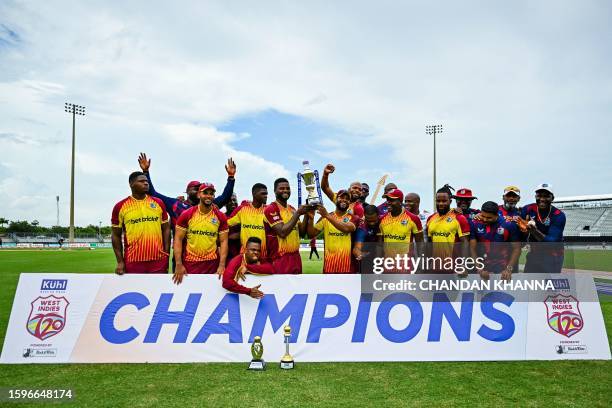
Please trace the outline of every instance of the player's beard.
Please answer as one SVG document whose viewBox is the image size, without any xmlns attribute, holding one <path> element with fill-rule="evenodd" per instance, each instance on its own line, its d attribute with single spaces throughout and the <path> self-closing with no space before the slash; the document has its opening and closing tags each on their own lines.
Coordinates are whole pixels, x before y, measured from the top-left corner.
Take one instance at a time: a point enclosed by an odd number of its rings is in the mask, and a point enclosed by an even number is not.
<svg viewBox="0 0 612 408">
<path fill-rule="evenodd" d="M 443 210 L 439 209 L 441 208 L 439 207 L 436 208 L 437 212 L 441 215 L 444 215 L 448 213 L 450 209 L 450 207 L 448 207 Z"/>
<path fill-rule="evenodd" d="M 506 202 L 508 203 L 504 203 L 504 206 L 506 210 L 514 210 L 517 206 L 517 204 L 516 203 L 512 203 Z"/>
</svg>

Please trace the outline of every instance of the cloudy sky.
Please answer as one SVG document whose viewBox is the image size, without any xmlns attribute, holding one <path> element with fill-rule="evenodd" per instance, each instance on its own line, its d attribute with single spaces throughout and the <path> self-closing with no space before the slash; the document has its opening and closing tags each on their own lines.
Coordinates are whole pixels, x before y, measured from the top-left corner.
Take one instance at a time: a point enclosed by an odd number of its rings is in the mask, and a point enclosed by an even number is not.
<svg viewBox="0 0 612 408">
<path fill-rule="evenodd" d="M 499 200 L 504 186 L 515 183 L 525 191 L 524 201 L 531 199 L 533 187 L 544 180 L 556 186 L 557 196 L 611 193 L 612 63 L 612 4 L 608 1 L 556 1 L 340 2 L 181 2 L 36 2 L 3 0 L 0 4 L 0 217 L 55 224 L 55 196 L 60 195 L 60 223 L 68 224 L 71 117 L 63 111 L 65 101 L 87 106 L 87 116 L 77 118 L 76 224 L 108 224 L 113 203 L 128 195 L 127 175 L 138 168 L 136 157 L 142 150 L 152 158 L 151 175 L 159 191 L 176 197 L 191 179 L 201 179 L 224 185 L 224 161 L 232 155 L 238 164 L 237 189 L 239 199 L 248 198 L 251 184 L 261 181 L 271 186 L 277 176 L 291 177 L 292 182 L 305 157 L 319 170 L 329 161 L 337 165 L 331 187 L 338 188 L 358 179 L 373 185 L 385 173 L 405 191 L 420 192 L 424 209 L 432 206 L 432 140 L 424 131 L 427 124 L 444 124 L 444 133 L 438 138 L 438 183 L 471 188 L 481 200 Z"/>
</svg>

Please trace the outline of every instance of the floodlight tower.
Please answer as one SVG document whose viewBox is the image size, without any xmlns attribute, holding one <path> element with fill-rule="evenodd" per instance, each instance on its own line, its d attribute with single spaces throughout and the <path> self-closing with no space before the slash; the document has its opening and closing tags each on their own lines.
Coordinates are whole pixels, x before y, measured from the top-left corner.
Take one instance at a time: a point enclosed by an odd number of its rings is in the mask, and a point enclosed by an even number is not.
<svg viewBox="0 0 612 408">
<path fill-rule="evenodd" d="M 65 103 L 65 112 L 72 114 L 72 142 L 71 165 L 71 180 L 70 203 L 70 215 L 69 238 L 69 242 L 72 243 L 74 242 L 74 186 L 75 174 L 74 176 L 75 168 L 75 121 L 76 115 L 85 116 L 85 106 L 76 105 L 71 103 Z"/>
<path fill-rule="evenodd" d="M 436 173 L 436 135 L 443 132 L 443 125 L 426 125 L 426 134 L 433 135 L 433 210 L 435 213 L 436 207 L 436 192 L 437 188 Z"/>
</svg>

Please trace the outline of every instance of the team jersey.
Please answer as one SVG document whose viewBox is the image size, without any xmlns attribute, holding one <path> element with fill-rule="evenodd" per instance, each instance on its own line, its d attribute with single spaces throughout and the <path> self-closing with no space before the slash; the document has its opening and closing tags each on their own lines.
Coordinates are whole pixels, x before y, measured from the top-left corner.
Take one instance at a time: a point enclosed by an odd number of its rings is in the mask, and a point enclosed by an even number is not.
<svg viewBox="0 0 612 408">
<path fill-rule="evenodd" d="M 565 214 L 559 209 L 551 205 L 549 213 L 540 215 L 537 204 L 533 203 L 522 208 L 521 216 L 524 220 L 528 215 L 532 221 L 533 219 L 536 224 L 536 228 L 545 235 L 545 236 L 542 242 L 563 242 L 563 231 L 565 226 L 566 220 Z M 547 216 L 543 219 L 541 215 Z"/>
<path fill-rule="evenodd" d="M 264 208 L 264 225 L 266 237 L 267 254 L 269 258 L 273 260 L 281 257 L 286 254 L 295 253 L 299 253 L 299 233 L 297 224 L 287 237 L 283 238 L 279 237 L 271 227 L 281 223 L 288 223 L 296 211 L 289 203 L 286 208 L 277 202 L 273 202 Z"/>
<path fill-rule="evenodd" d="M 479 244 L 479 252 L 486 254 L 485 269 L 495 273 L 501 272 L 508 264 L 512 250 L 511 245 L 502 243 L 518 242 L 521 238 L 517 224 L 511 221 L 506 221 L 501 215 L 497 221 L 491 224 L 487 224 L 478 220 L 473 220 L 470 236 L 470 240 L 476 240 Z"/>
<path fill-rule="evenodd" d="M 385 245 L 385 256 L 392 256 L 396 254 L 404 254 L 409 252 L 413 234 L 422 233 L 422 227 L 420 219 L 415 215 L 402 208 L 402 212 L 398 216 L 393 216 L 390 211 L 380 218 L 379 227 L 381 235 L 385 244 L 393 244 L 391 245 Z"/>
<path fill-rule="evenodd" d="M 169 255 L 164 252 L 161 225 L 168 222 L 168 217 L 165 206 L 160 199 L 146 195 L 144 199 L 138 200 L 131 196 L 122 200 L 115 205 L 112 212 L 111 223 L 113 227 L 122 228 L 124 237 L 124 262 L 138 262 L 159 260 Z"/>
<path fill-rule="evenodd" d="M 193 262 L 197 262 L 217 259 L 217 240 L 220 234 L 227 233 L 228 229 L 227 220 L 226 216 L 214 206 L 208 213 L 203 213 L 198 205 L 190 208 L 183 212 L 177 221 L 176 229 L 186 231 L 185 242 L 182 256 L 184 261 Z"/>
<path fill-rule="evenodd" d="M 149 183 L 149 193 L 153 196 L 162 200 L 166 207 L 171 221 L 172 228 L 174 228 L 179 217 L 183 212 L 193 206 L 189 200 L 181 201 L 176 198 L 166 196 L 156 191 L 151 180 L 150 174 L 147 170 L 145 173 Z M 233 191 L 235 180 L 233 177 L 228 177 L 227 182 L 221 195 L 215 197 L 213 202 L 218 208 L 222 208 L 224 206 L 230 201 Z"/>
<path fill-rule="evenodd" d="M 433 213 L 427 220 L 427 232 L 429 239 L 433 244 L 433 255 L 444 257 L 452 256 L 454 245 L 462 237 L 470 235 L 470 225 L 464 216 L 452 210 L 445 215 L 441 215 L 437 212 Z"/>
<path fill-rule="evenodd" d="M 387 202 L 385 201 L 377 207 L 378 213 L 380 217 L 386 215 L 389 210 Z"/>
<path fill-rule="evenodd" d="M 262 258 L 266 259 L 266 254 L 265 250 L 266 246 L 266 234 L 264 224 L 264 213 L 265 205 L 263 205 L 259 208 L 255 208 L 251 202 L 244 202 L 234 210 L 228 219 L 228 224 L 230 227 L 240 225 L 240 232 L 241 252 L 244 252 L 248 238 L 253 237 L 258 237 L 261 241 L 261 254 Z"/>
<path fill-rule="evenodd" d="M 355 233 L 355 241 L 357 242 L 368 243 L 377 242 L 380 234 L 380 229 L 378 223 L 373 226 L 370 225 L 365 222 L 363 222 L 357 229 Z"/>
<path fill-rule="evenodd" d="M 505 220 L 509 222 L 514 221 L 515 223 L 517 219 L 520 215 L 521 211 L 521 209 L 517 207 L 511 210 L 507 210 L 504 206 L 503 204 L 498 206 L 498 213 L 500 217 L 504 218 Z"/>
<path fill-rule="evenodd" d="M 474 218 L 474 216 L 480 213 L 480 211 L 476 209 L 470 208 L 465 211 L 462 211 L 462 215 L 469 221 L 471 222 Z"/>
<path fill-rule="evenodd" d="M 315 229 L 324 233 L 324 241 L 325 245 L 323 273 L 328 273 L 351 272 L 351 254 L 352 244 L 351 233 L 343 232 L 339 231 L 328 219 L 322 218 L 314 225 Z M 330 213 L 331 217 L 344 224 L 351 223 L 356 226 L 359 221 L 355 215 L 347 213 L 340 215 L 335 212 Z"/>
<path fill-rule="evenodd" d="M 240 284 L 239 281 L 247 273 L 258 275 L 270 275 L 276 273 L 271 263 L 261 263 L 247 264 L 244 254 L 240 254 L 229 261 L 224 271 L 222 279 L 222 285 L 226 290 L 237 293 L 245 294 L 249 294 L 251 289 Z"/>
</svg>

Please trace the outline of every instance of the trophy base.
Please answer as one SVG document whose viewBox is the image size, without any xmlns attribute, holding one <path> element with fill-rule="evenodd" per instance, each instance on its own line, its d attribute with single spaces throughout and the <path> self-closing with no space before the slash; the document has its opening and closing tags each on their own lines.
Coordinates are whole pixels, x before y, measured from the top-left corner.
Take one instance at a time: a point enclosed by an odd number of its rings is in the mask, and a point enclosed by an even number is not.
<svg viewBox="0 0 612 408">
<path fill-rule="evenodd" d="M 264 360 L 263 359 L 261 360 L 252 360 L 249 365 L 248 370 L 261 371 L 265 370 L 266 366 L 266 364 Z"/>
<path fill-rule="evenodd" d="M 293 369 L 294 367 L 294 362 L 293 360 L 291 361 L 281 361 L 280 364 L 280 368 L 283 369 Z"/>
</svg>

